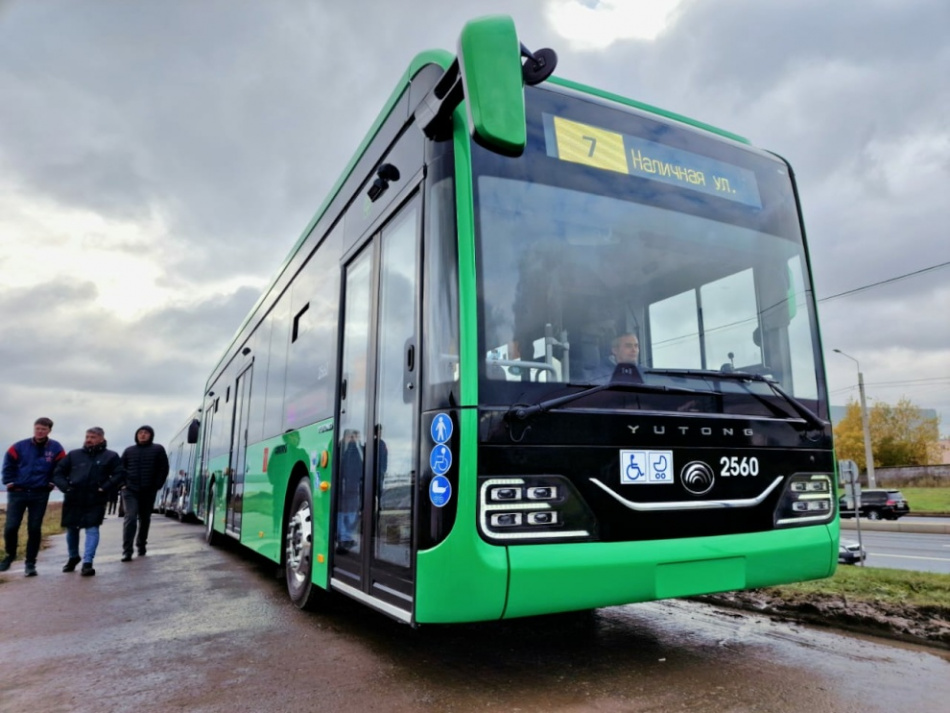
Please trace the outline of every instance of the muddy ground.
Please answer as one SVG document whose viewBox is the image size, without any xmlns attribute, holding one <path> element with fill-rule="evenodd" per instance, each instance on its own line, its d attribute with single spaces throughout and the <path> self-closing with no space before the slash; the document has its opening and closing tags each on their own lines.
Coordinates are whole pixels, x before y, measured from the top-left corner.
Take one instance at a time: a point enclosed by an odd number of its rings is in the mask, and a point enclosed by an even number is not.
<svg viewBox="0 0 950 713">
<path fill-rule="evenodd" d="M 950 649 L 950 607 L 918 607 L 894 603 L 857 601 L 838 595 L 812 593 L 781 598 L 769 591 L 760 589 L 716 594 L 694 598 L 698 601 L 764 614 L 779 620 L 800 622 Z"/>
</svg>

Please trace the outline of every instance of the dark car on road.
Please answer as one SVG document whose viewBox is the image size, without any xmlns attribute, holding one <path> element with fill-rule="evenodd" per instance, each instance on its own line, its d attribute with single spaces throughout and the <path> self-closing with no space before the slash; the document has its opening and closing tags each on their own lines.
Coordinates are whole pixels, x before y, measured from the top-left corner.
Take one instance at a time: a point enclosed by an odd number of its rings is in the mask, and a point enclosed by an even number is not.
<svg viewBox="0 0 950 713">
<path fill-rule="evenodd" d="M 841 539 L 839 542 L 839 555 L 838 562 L 842 564 L 855 564 L 866 559 L 867 553 L 858 542 L 850 540 Z"/>
<path fill-rule="evenodd" d="M 862 490 L 860 497 L 860 516 L 872 520 L 896 520 L 910 512 L 910 507 L 900 490 L 872 489 Z M 854 504 L 852 499 L 843 495 L 838 501 L 841 518 L 854 517 Z"/>
</svg>

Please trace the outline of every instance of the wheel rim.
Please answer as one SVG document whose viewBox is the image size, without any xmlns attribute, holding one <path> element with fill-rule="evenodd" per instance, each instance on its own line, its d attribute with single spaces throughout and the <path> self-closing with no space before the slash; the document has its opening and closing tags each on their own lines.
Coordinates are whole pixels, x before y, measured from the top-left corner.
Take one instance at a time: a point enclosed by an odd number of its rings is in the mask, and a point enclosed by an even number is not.
<svg viewBox="0 0 950 713">
<path fill-rule="evenodd" d="M 312 547 L 312 514 L 309 504 L 303 502 L 293 514 L 288 521 L 286 536 L 286 565 L 288 574 L 299 587 L 309 576 L 309 566 Z"/>
<path fill-rule="evenodd" d="M 880 514 L 876 511 L 871 510 L 868 515 L 868 518 L 872 520 L 879 520 L 880 518 Z"/>
</svg>

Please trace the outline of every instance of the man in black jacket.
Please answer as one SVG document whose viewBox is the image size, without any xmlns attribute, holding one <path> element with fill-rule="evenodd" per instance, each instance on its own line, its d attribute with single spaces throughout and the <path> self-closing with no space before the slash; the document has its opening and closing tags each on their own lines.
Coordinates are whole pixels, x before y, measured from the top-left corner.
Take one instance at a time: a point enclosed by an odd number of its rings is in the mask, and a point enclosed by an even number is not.
<svg viewBox="0 0 950 713">
<path fill-rule="evenodd" d="M 103 428 L 93 427 L 86 431 L 83 448 L 70 451 L 66 457 L 58 463 L 53 475 L 53 482 L 64 494 L 61 523 L 66 530 L 66 539 L 69 558 L 63 568 L 63 572 L 72 572 L 82 562 L 81 576 L 95 576 L 93 562 L 99 541 L 99 528 L 104 519 L 108 493 L 119 487 L 124 477 L 119 455 L 107 448 Z M 83 557 L 79 555 L 80 528 L 86 530 L 85 543 Z"/>
<path fill-rule="evenodd" d="M 131 561 L 134 543 L 139 556 L 145 556 L 152 511 L 157 491 L 163 486 L 169 471 L 169 461 L 162 445 L 154 443 L 154 431 L 150 426 L 144 425 L 137 430 L 135 436 L 135 445 L 128 447 L 121 457 L 122 467 L 125 473 L 125 486 L 122 493 L 125 514 L 123 526 L 123 562 Z"/>
</svg>

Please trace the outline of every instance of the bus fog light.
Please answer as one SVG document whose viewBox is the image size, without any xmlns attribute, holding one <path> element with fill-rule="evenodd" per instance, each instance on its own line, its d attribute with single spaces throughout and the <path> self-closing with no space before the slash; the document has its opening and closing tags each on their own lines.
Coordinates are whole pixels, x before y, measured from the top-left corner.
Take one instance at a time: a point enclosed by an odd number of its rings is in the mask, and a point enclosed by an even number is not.
<svg viewBox="0 0 950 713">
<path fill-rule="evenodd" d="M 522 499 L 522 489 L 517 487 L 497 487 L 490 490 L 490 499 L 493 501 L 518 501 Z"/>
<path fill-rule="evenodd" d="M 526 490 L 527 500 L 553 500 L 558 498 L 558 491 L 556 486 L 537 486 L 535 487 L 528 487 Z"/>
<path fill-rule="evenodd" d="M 804 493 L 814 493 L 818 492 L 822 493 L 826 493 L 830 492 L 830 483 L 825 480 L 818 480 L 816 481 L 795 481 L 791 483 L 790 488 L 791 492 Z"/>
<path fill-rule="evenodd" d="M 491 515 L 490 522 L 493 527 L 516 527 L 521 525 L 523 517 L 521 512 L 507 512 L 505 513 L 496 513 Z"/>
</svg>

